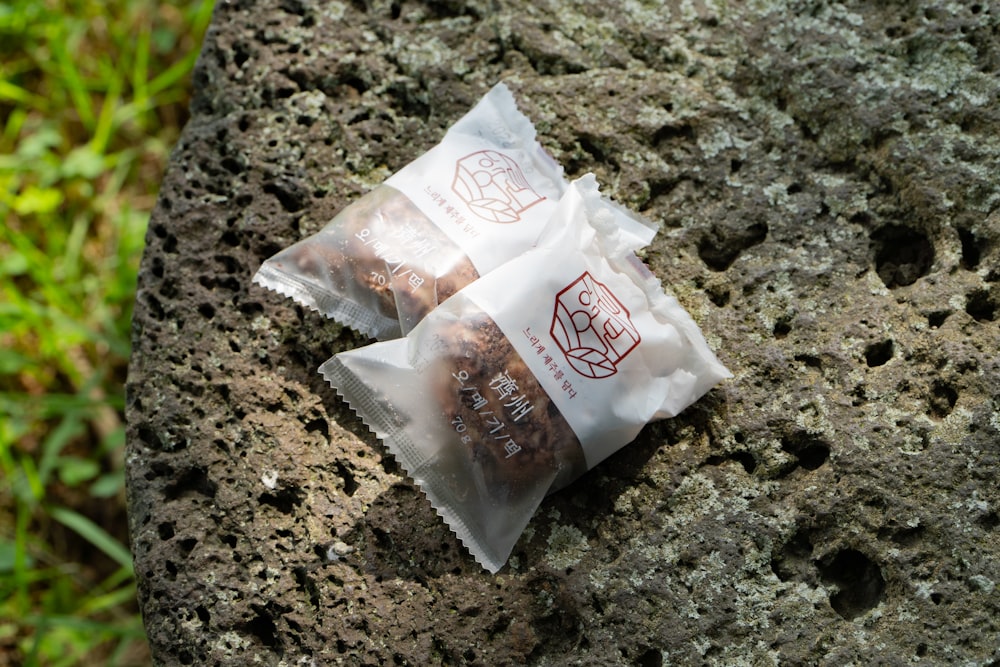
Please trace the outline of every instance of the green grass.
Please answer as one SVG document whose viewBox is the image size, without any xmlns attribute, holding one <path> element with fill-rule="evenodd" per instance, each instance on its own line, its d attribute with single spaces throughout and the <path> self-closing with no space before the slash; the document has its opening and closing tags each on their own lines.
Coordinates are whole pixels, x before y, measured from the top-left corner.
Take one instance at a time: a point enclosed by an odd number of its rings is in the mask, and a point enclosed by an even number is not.
<svg viewBox="0 0 1000 667">
<path fill-rule="evenodd" d="M 142 665 L 150 660 L 135 600 L 135 582 L 127 544 L 123 465 L 124 432 L 122 412 L 135 279 L 147 223 L 170 148 L 178 137 L 190 94 L 190 72 L 212 11 L 212 0 L 0 0 L 0 665 Z"/>
</svg>

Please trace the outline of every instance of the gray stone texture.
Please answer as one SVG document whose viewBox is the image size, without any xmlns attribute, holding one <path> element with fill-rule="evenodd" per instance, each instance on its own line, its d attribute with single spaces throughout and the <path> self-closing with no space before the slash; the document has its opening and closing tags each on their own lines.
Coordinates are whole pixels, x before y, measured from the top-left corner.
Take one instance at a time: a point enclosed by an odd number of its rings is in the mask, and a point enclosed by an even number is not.
<svg viewBox="0 0 1000 667">
<path fill-rule="evenodd" d="M 173 155 L 150 226 L 136 305 L 128 397 L 128 490 L 140 599 L 156 661 L 161 665 L 1000 665 L 1000 403 L 1000 11 L 989 2 L 623 1 L 220 0 L 196 73 L 191 121 Z M 548 148 L 573 177 L 594 170 L 610 194 L 665 226 L 645 260 L 694 316 L 734 376 L 675 420 L 647 426 L 637 441 L 543 504 L 502 572 L 491 577 L 472 560 L 377 442 L 315 372 L 328 355 L 366 341 L 249 282 L 263 258 L 319 228 L 344 206 L 425 150 L 496 81 L 506 79 Z"/>
</svg>

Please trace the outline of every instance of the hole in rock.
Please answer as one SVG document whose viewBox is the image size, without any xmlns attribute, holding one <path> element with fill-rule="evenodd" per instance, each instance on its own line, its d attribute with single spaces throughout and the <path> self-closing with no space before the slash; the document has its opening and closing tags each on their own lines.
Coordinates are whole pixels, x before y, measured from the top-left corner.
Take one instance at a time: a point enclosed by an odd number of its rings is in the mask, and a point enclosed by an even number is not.
<svg viewBox="0 0 1000 667">
<path fill-rule="evenodd" d="M 698 245 L 699 256 L 708 267 L 715 271 L 725 271 L 737 259 L 741 252 L 764 241 L 768 232 L 768 226 L 764 223 L 755 223 L 747 226 L 736 224 L 724 225 L 714 224 L 709 231 L 705 233 Z"/>
<path fill-rule="evenodd" d="M 303 503 L 303 494 L 298 487 L 286 487 L 274 493 L 265 493 L 259 496 L 258 501 L 262 504 L 269 505 L 276 508 L 280 512 L 284 514 L 290 514 Z"/>
<path fill-rule="evenodd" d="M 977 518 L 977 523 L 985 529 L 988 530 L 993 530 L 1000 526 L 1000 515 L 994 511 Z"/>
<path fill-rule="evenodd" d="M 966 312 L 977 321 L 994 321 L 996 312 L 997 305 L 991 297 L 990 293 L 984 289 L 976 289 L 967 296 L 966 307 Z"/>
<path fill-rule="evenodd" d="M 230 247 L 235 247 L 239 246 L 241 241 L 239 236 L 234 230 L 228 230 L 222 234 L 221 239 L 222 243 Z"/>
<path fill-rule="evenodd" d="M 147 481 L 152 481 L 160 477 L 169 476 L 173 476 L 173 468 L 169 465 L 159 461 L 153 461 L 150 466 L 150 470 L 145 473 L 142 477 Z"/>
<path fill-rule="evenodd" d="M 139 439 L 149 447 L 157 450 L 164 449 L 164 444 L 158 433 L 148 424 L 140 424 L 137 430 Z"/>
<path fill-rule="evenodd" d="M 178 296 L 179 293 L 177 285 L 172 282 L 165 281 L 159 286 L 158 291 L 160 295 L 167 299 L 173 299 Z"/>
<path fill-rule="evenodd" d="M 221 160 L 221 166 L 232 174 L 237 175 L 243 172 L 245 169 L 244 165 L 238 160 L 232 157 L 226 157 Z"/>
<path fill-rule="evenodd" d="M 157 527 L 157 531 L 160 539 L 165 541 L 171 539 L 174 535 L 174 527 L 173 523 L 169 522 L 163 522 Z"/>
<path fill-rule="evenodd" d="M 144 304 L 147 308 L 149 317 L 155 321 L 161 321 L 165 319 L 165 309 L 161 302 L 151 293 L 139 293 L 141 294 L 139 302 Z"/>
<path fill-rule="evenodd" d="M 860 616 L 877 606 L 885 597 L 885 581 L 879 566 L 862 553 L 853 549 L 845 549 L 817 564 L 821 576 L 825 583 L 836 586 L 838 590 L 830 596 L 830 604 L 841 617 L 851 620 Z"/>
<path fill-rule="evenodd" d="M 922 526 L 902 528 L 894 532 L 891 537 L 892 540 L 901 546 L 906 547 L 911 547 L 919 543 L 927 530 Z"/>
<path fill-rule="evenodd" d="M 608 151 L 605 150 L 600 140 L 590 135 L 583 135 L 578 138 L 579 146 L 589 154 L 594 157 L 595 161 L 600 162 L 608 162 Z"/>
<path fill-rule="evenodd" d="M 227 274 L 235 274 L 241 272 L 241 264 L 239 260 L 233 257 L 225 255 L 216 255 L 212 258 L 222 265 L 222 271 Z"/>
<path fill-rule="evenodd" d="M 341 80 L 344 85 L 353 89 L 360 95 L 368 91 L 371 87 L 370 83 L 360 76 L 352 75 L 346 75 Z M 363 113 L 369 117 L 361 119 L 366 121 L 370 116 L 370 112 L 366 110 Z"/>
<path fill-rule="evenodd" d="M 969 270 L 975 270 L 980 262 L 981 254 L 981 250 L 976 238 L 972 231 L 968 229 L 959 227 L 957 231 L 960 239 L 962 252 L 961 263 L 962 268 Z"/>
<path fill-rule="evenodd" d="M 265 193 L 270 194 L 276 197 L 284 210 L 291 213 L 302 210 L 305 206 L 309 195 L 300 185 L 292 181 L 285 179 L 265 183 L 262 189 Z"/>
<path fill-rule="evenodd" d="M 943 418 L 950 414 L 956 403 L 958 398 L 958 393 L 951 385 L 939 380 L 933 384 L 929 400 L 931 413 L 938 418 Z"/>
<path fill-rule="evenodd" d="M 281 0 L 278 4 L 281 9 L 289 13 L 300 16 L 305 16 L 306 10 L 301 0 Z"/>
<path fill-rule="evenodd" d="M 251 605 L 256 612 L 256 616 L 246 624 L 246 629 L 260 640 L 265 646 L 274 647 L 278 644 L 279 640 L 276 624 L 266 608 L 256 605 Z"/>
<path fill-rule="evenodd" d="M 804 431 L 798 431 L 782 438 L 781 445 L 783 450 L 796 458 L 797 465 L 807 470 L 815 470 L 822 466 L 827 460 L 830 452 L 829 446 L 822 440 L 816 436 Z"/>
<path fill-rule="evenodd" d="M 239 304 L 238 308 L 241 313 L 247 316 L 254 316 L 264 312 L 264 308 L 262 304 L 257 302 L 247 302 Z"/>
<path fill-rule="evenodd" d="M 898 225 L 887 225 L 873 232 L 871 237 L 875 251 L 876 272 L 889 289 L 909 285 L 928 273 L 934 259 L 934 249 L 926 235 L 909 227 Z"/>
<path fill-rule="evenodd" d="M 311 421 L 305 425 L 306 431 L 309 433 L 319 433 L 324 439 L 329 440 L 329 427 L 326 419 L 322 418 L 311 420 Z"/>
<path fill-rule="evenodd" d="M 654 146 L 658 147 L 665 142 L 679 139 L 684 142 L 688 142 L 693 140 L 695 136 L 695 132 L 692 126 L 688 124 L 672 125 L 667 124 L 663 126 L 656 131 L 653 136 L 653 142 Z"/>
<path fill-rule="evenodd" d="M 338 461 L 335 464 L 338 476 L 340 476 L 344 484 L 344 492 L 348 497 L 352 497 L 357 490 L 359 486 L 353 474 L 343 463 Z"/>
<path fill-rule="evenodd" d="M 791 330 L 790 320 L 785 317 L 781 317 L 775 323 L 772 332 L 773 336 L 777 339 L 782 339 L 786 337 Z"/>
<path fill-rule="evenodd" d="M 429 101 L 419 89 L 402 84 L 389 84 L 387 91 L 389 104 L 401 114 L 407 116 L 427 120 L 430 115 L 430 106 Z"/>
<path fill-rule="evenodd" d="M 173 235 L 168 235 L 165 240 L 163 246 L 163 250 L 165 253 L 172 254 L 176 253 L 178 245 L 177 238 Z"/>
<path fill-rule="evenodd" d="M 206 469 L 201 467 L 193 467 L 184 471 L 176 481 L 166 487 L 164 494 L 166 500 L 171 501 L 192 494 L 199 494 L 209 498 L 214 498 L 218 486 L 208 477 Z"/>
<path fill-rule="evenodd" d="M 238 67 L 242 67 L 250 57 L 250 54 L 248 48 L 245 44 L 237 42 L 233 47 L 233 62 Z M 244 129 L 242 126 L 240 130 Z"/>
<path fill-rule="evenodd" d="M 199 283 L 204 287 L 211 290 L 219 288 L 233 292 L 238 292 L 242 291 L 243 287 L 239 280 L 235 277 L 203 276 L 199 278 Z"/>
<path fill-rule="evenodd" d="M 705 460 L 707 465 L 718 466 L 730 460 L 740 464 L 747 474 L 752 474 L 756 468 L 757 464 L 756 460 L 750 452 L 744 451 L 736 451 L 723 456 L 712 456 Z"/>
<path fill-rule="evenodd" d="M 210 618 L 210 614 L 208 610 L 203 606 L 198 606 L 195 608 L 195 612 L 201 622 L 208 625 Z"/>
<path fill-rule="evenodd" d="M 793 359 L 806 365 L 807 367 L 821 369 L 822 367 L 822 360 L 818 357 L 807 354 L 796 354 Z"/>
<path fill-rule="evenodd" d="M 867 346 L 864 353 L 866 364 L 870 367 L 876 367 L 884 365 L 892 358 L 894 350 L 894 344 L 892 340 L 887 340 L 880 342 L 871 344 Z"/>
<path fill-rule="evenodd" d="M 320 607 L 321 597 L 320 591 L 314 579 L 312 578 L 304 567 L 298 567 L 293 570 L 294 576 L 300 590 L 308 596 L 311 604 L 317 611 Z"/>
<path fill-rule="evenodd" d="M 951 313 L 948 311 L 937 311 L 927 315 L 928 325 L 933 328 L 938 328 L 943 325 L 943 324 Z"/>
<path fill-rule="evenodd" d="M 678 186 L 678 182 L 673 179 L 649 179 L 649 197 L 647 202 L 652 202 L 661 197 L 668 196 Z"/>
<path fill-rule="evenodd" d="M 710 300 L 713 304 L 720 308 L 726 306 L 730 300 L 730 290 L 726 289 L 721 286 L 711 286 L 706 291 Z"/>
<path fill-rule="evenodd" d="M 749 452 L 745 451 L 740 451 L 738 452 L 734 452 L 731 456 L 732 460 L 739 462 L 744 469 L 748 474 L 752 474 L 755 471 L 757 464 L 755 457 Z"/>
<path fill-rule="evenodd" d="M 662 667 L 663 663 L 663 658 L 661 652 L 655 649 L 650 648 L 640 655 L 636 663 L 637 666 L 642 667 Z"/>
</svg>

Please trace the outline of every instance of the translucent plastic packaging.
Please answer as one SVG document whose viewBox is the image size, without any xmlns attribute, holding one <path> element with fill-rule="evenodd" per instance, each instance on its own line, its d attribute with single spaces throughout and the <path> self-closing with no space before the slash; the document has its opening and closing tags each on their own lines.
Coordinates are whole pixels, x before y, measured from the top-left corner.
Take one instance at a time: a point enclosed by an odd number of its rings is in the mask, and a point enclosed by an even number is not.
<svg viewBox="0 0 1000 667">
<path fill-rule="evenodd" d="M 517 109 L 513 96 L 503 84 L 498 84 L 468 113 L 450 128 L 440 143 L 342 211 L 321 230 L 267 259 L 253 278 L 256 283 L 290 297 L 373 338 L 390 339 L 406 333 L 433 308 L 467 284 L 535 245 L 566 186 L 561 167 L 539 146 L 533 124 Z M 620 225 L 637 248 L 647 244 L 656 232 L 653 226 L 619 207 Z"/>
<path fill-rule="evenodd" d="M 715 358 L 695 322 L 634 255 L 589 178 L 570 185 L 538 246 L 474 281 L 429 313 L 407 336 L 339 354 L 322 365 L 321 372 L 384 443 L 477 560 L 493 573 L 502 567 L 523 530 L 545 495 L 566 485 L 635 438 L 647 422 L 676 415 L 731 373 Z"/>
</svg>

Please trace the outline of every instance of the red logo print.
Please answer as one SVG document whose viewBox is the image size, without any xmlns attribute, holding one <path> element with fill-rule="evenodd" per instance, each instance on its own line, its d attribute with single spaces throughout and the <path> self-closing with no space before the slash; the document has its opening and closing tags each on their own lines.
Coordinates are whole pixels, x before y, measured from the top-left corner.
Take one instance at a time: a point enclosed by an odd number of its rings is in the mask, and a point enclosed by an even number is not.
<svg viewBox="0 0 1000 667">
<path fill-rule="evenodd" d="M 502 153 L 491 150 L 484 150 L 469 155 L 457 161 L 452 189 L 469 207 L 474 214 L 490 222 L 505 223 L 518 222 L 523 211 L 546 198 L 533 190 L 516 162 Z"/>
<path fill-rule="evenodd" d="M 597 379 L 612 376 L 617 372 L 617 365 L 637 346 L 641 339 L 638 331 L 630 319 L 630 313 L 605 285 L 594 279 L 588 272 L 584 273 L 557 295 L 554 315 L 550 332 L 572 367 L 583 376 Z"/>
</svg>

